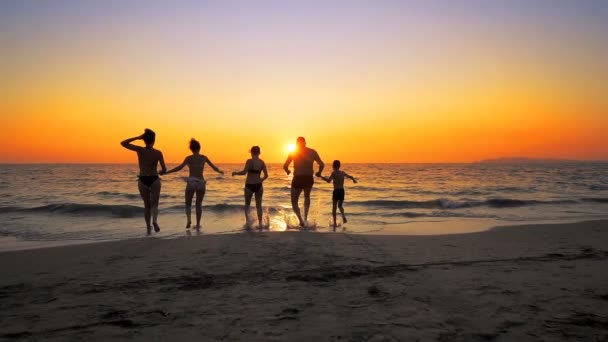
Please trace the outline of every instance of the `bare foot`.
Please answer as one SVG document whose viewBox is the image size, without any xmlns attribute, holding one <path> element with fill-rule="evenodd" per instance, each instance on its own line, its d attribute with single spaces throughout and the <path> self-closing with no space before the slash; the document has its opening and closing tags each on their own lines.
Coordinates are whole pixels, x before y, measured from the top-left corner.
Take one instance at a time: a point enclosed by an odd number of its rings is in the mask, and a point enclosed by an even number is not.
<svg viewBox="0 0 608 342">
<path fill-rule="evenodd" d="M 200 224 L 195 226 L 193 227 L 198 230 L 202 228 Z"/>
<path fill-rule="evenodd" d="M 152 230 L 151 226 L 149 226 L 145 229 L 147 229 L 147 235 L 150 235 L 151 234 L 151 230 Z"/>
<path fill-rule="evenodd" d="M 186 229 L 189 229 L 191 226 L 191 222 L 187 222 Z"/>
<path fill-rule="evenodd" d="M 343 216 L 343 223 L 347 223 L 347 220 L 345 216 Z"/>
<path fill-rule="evenodd" d="M 153 222 L 154 230 L 155 232 L 159 232 L 160 230 L 160 228 L 157 222 Z"/>
</svg>

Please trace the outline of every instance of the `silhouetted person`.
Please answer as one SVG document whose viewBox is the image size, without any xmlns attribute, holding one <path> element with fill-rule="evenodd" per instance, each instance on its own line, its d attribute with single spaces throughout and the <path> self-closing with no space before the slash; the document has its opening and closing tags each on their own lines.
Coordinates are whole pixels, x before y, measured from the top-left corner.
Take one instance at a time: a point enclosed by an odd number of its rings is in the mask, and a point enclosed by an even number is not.
<svg viewBox="0 0 608 342">
<path fill-rule="evenodd" d="M 268 178 L 268 173 L 264 161 L 259 158 L 261 152 L 259 146 L 253 146 L 250 151 L 252 158 L 247 160 L 242 171 L 238 171 L 232 172 L 232 176 L 239 175 L 247 175 L 245 183 L 244 193 L 245 199 L 245 213 L 247 226 L 249 229 L 249 217 L 251 198 L 255 194 L 256 207 L 259 224 L 259 229 L 263 228 L 262 204 L 263 190 L 263 181 Z M 261 177 L 261 173 L 263 173 L 264 177 Z"/>
<path fill-rule="evenodd" d="M 147 233 L 151 234 L 151 228 L 150 221 L 152 220 L 155 232 L 159 232 L 160 228 L 157 222 L 159 200 L 161 188 L 161 181 L 158 175 L 157 167 L 160 162 L 161 173 L 166 171 L 166 168 L 162 152 L 153 148 L 156 134 L 151 129 L 146 129 L 142 135 L 124 140 L 120 144 L 125 148 L 137 152 L 139 168 L 138 185 L 139 191 L 144 203 L 145 210 L 144 214 L 147 227 Z M 132 141 L 143 139 L 146 146 L 144 147 L 131 144 Z"/>
<path fill-rule="evenodd" d="M 333 170 L 332 174 L 328 177 L 320 177 L 328 183 L 333 181 L 334 191 L 333 189 L 332 200 L 333 204 L 332 205 L 333 227 L 335 231 L 336 225 L 336 215 L 337 217 L 336 208 L 338 207 L 342 215 L 343 223 L 348 223 L 344 211 L 343 206 L 343 202 L 345 198 L 344 181 L 345 177 L 351 179 L 355 183 L 357 183 L 356 179 L 345 172 L 340 170 L 341 164 L 339 160 L 334 160 L 333 165 Z"/>
<path fill-rule="evenodd" d="M 293 210 L 299 220 L 300 226 L 304 226 L 307 221 L 310 205 L 310 194 L 314 183 L 313 172 L 313 163 L 316 161 L 319 166 L 318 171 L 316 175 L 320 178 L 324 165 L 317 152 L 313 149 L 307 148 L 305 138 L 299 137 L 296 142 L 296 149 L 288 155 L 286 162 L 284 164 L 284 170 L 289 175 L 290 173 L 289 166 L 292 161 L 294 162 L 294 174 L 291 186 L 291 201 Z M 298 203 L 300 194 L 304 191 L 305 200 L 304 203 L 304 220 L 302 217 Z"/>
<path fill-rule="evenodd" d="M 167 174 L 181 170 L 187 165 L 189 169 L 189 178 L 188 176 L 185 192 L 185 211 L 187 218 L 187 229 L 191 227 L 191 206 L 194 195 L 196 192 L 196 202 L 195 206 L 196 214 L 196 222 L 195 229 L 200 229 L 201 227 L 200 223 L 202 214 L 202 204 L 206 189 L 206 182 L 203 176 L 203 170 L 206 162 L 214 171 L 224 174 L 221 170 L 214 165 L 205 155 L 200 155 L 201 144 L 193 138 L 192 138 L 189 145 L 192 155 L 186 157 L 180 165 L 164 173 Z"/>
</svg>

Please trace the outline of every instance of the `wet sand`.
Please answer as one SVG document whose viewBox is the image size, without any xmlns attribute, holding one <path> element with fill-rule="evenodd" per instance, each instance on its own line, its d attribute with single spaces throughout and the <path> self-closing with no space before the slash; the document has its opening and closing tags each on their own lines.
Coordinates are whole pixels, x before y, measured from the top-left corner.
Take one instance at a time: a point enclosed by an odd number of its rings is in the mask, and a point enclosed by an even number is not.
<svg viewBox="0 0 608 342">
<path fill-rule="evenodd" d="M 388 236 L 294 232 L 195 236 L 171 240 L 151 238 L 0 253 L 0 341 L 38 340 L 53 341 L 77 340 L 202 341 L 470 341 L 539 341 L 554 340 L 593 341 L 608 340 L 608 221 L 591 221 L 577 224 L 525 226 L 494 229 L 488 232 L 434 236 Z"/>
</svg>

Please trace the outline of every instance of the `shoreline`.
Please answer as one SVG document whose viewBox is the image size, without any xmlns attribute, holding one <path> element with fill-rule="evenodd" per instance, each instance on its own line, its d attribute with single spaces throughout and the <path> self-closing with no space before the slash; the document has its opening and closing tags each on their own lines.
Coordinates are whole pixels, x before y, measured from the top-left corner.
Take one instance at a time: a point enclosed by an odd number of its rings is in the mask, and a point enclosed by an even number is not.
<svg viewBox="0 0 608 342">
<path fill-rule="evenodd" d="M 474 340 L 600 340 L 608 338 L 608 282 L 604 276 L 608 258 L 608 220 L 575 223 L 502 227 L 479 233 L 421 236 L 401 236 L 346 234 L 319 234 L 299 232 L 215 235 L 174 239 L 137 239 L 0 253 L 0 299 L 0 339 L 15 340 L 152 340 L 245 340 L 252 341 L 367 340 L 388 341 L 411 340 L 467 341 Z"/>
<path fill-rule="evenodd" d="M 563 222 L 546 221 L 536 222 L 523 222 L 519 224 L 508 224 L 500 225 L 492 224 L 483 220 L 447 221 L 423 221 L 414 223 L 418 228 L 402 234 L 397 230 L 381 230 L 373 229 L 361 232 L 340 231 L 339 229 L 335 232 L 330 231 L 325 228 L 317 230 L 309 230 L 287 229 L 283 231 L 271 231 L 265 230 L 261 232 L 256 230 L 249 231 L 213 232 L 202 231 L 199 235 L 193 230 L 184 231 L 184 235 L 173 234 L 166 236 L 158 236 L 154 235 L 120 239 L 102 239 L 98 240 L 88 239 L 56 240 L 21 240 L 12 236 L 0 236 L 0 254 L 8 252 L 24 251 L 51 248 L 59 248 L 77 245 L 84 245 L 104 243 L 117 243 L 125 241 L 132 241 L 185 239 L 201 237 L 246 234 L 279 234 L 283 233 L 322 234 L 344 234 L 368 236 L 384 236 L 407 237 L 430 236 L 428 237 L 489 233 L 496 230 L 505 229 L 515 229 L 523 227 L 532 227 L 542 225 L 585 224 L 589 222 L 597 222 L 608 225 L 608 219 L 599 218 L 599 219 L 568 220 Z M 455 231 L 446 233 L 445 226 L 453 226 Z"/>
</svg>

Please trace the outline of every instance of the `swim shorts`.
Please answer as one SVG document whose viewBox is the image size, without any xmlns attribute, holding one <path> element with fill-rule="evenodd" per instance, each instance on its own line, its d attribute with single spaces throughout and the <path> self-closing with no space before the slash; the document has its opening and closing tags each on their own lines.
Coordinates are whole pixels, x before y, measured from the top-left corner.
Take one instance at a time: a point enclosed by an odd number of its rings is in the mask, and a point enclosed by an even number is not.
<svg viewBox="0 0 608 342">
<path fill-rule="evenodd" d="M 314 183 L 314 179 L 312 175 L 294 175 L 291 185 L 292 188 L 296 188 L 303 189 L 312 188 Z"/>
<path fill-rule="evenodd" d="M 337 201 L 343 201 L 345 198 L 345 190 L 343 189 L 334 189 L 333 191 L 332 200 Z"/>
</svg>

